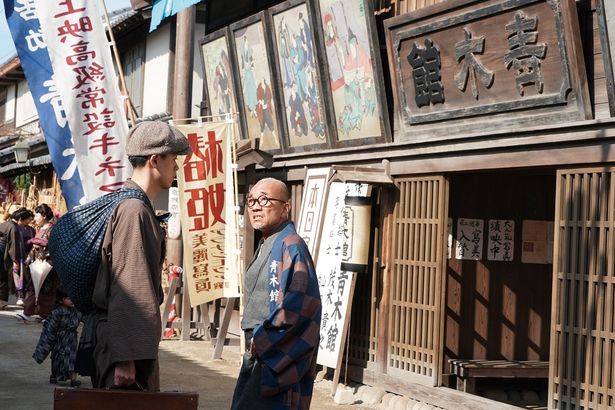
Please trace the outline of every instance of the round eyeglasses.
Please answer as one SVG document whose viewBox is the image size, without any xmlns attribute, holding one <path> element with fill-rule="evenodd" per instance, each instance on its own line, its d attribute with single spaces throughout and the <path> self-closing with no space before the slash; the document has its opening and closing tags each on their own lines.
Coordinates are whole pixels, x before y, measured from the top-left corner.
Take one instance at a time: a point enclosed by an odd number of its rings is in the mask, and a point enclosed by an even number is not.
<svg viewBox="0 0 615 410">
<path fill-rule="evenodd" d="M 287 202 L 279 199 L 267 197 L 266 195 L 262 195 L 257 198 L 248 198 L 247 201 L 247 205 L 249 209 L 251 209 L 258 203 L 260 207 L 265 207 L 269 205 L 271 201 L 278 201 L 283 203 Z"/>
</svg>

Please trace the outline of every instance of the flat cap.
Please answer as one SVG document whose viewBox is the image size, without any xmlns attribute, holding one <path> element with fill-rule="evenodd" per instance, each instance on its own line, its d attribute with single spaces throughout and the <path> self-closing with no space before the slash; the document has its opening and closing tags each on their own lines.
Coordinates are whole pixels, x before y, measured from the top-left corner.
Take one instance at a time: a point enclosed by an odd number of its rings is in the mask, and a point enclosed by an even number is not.
<svg viewBox="0 0 615 410">
<path fill-rule="evenodd" d="M 143 121 L 132 127 L 127 136 L 126 151 L 126 156 L 142 156 L 170 154 L 183 155 L 188 155 L 191 151 L 187 138 L 175 127 L 161 121 Z"/>
</svg>

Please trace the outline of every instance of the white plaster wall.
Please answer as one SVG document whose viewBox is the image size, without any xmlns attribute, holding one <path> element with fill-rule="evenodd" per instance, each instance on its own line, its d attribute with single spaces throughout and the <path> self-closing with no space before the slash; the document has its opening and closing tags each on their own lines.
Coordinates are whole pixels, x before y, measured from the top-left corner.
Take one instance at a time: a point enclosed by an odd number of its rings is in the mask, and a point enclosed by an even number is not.
<svg viewBox="0 0 615 410">
<path fill-rule="evenodd" d="M 19 83 L 18 82 L 15 121 L 15 126 L 19 127 L 38 118 L 36 109 L 33 98 L 27 85 L 26 81 L 23 81 Z"/>
<path fill-rule="evenodd" d="M 7 88 L 7 97 L 5 105 L 5 109 L 4 118 L 0 119 L 3 122 L 7 122 L 12 121 L 15 117 L 15 109 L 16 101 L 15 94 L 16 86 L 12 85 Z"/>
<path fill-rule="evenodd" d="M 166 24 L 149 35 L 146 41 L 146 48 L 144 78 L 143 103 L 143 117 L 148 116 L 168 111 L 171 112 L 171 107 L 167 107 L 167 99 L 169 84 L 169 74 L 170 24 Z"/>
<path fill-rule="evenodd" d="M 200 103 L 203 98 L 203 65 L 200 50 L 200 41 L 205 35 L 205 24 L 195 24 L 195 32 L 193 58 L 192 98 L 191 113 L 193 118 L 200 116 Z"/>
</svg>

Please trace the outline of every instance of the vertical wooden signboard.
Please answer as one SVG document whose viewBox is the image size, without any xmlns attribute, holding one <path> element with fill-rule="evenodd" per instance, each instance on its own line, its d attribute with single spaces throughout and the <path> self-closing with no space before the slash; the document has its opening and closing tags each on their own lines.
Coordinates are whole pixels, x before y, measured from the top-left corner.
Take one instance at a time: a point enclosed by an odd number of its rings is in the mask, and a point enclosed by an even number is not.
<svg viewBox="0 0 615 410">
<path fill-rule="evenodd" d="M 346 196 L 367 196 L 368 186 L 364 184 L 348 184 L 335 182 L 330 184 L 327 200 L 322 233 L 316 266 L 321 296 L 322 308 L 321 332 L 318 359 L 318 363 L 328 367 L 336 369 L 336 378 L 339 377 L 339 371 L 343 350 L 343 345 L 347 336 L 355 282 L 357 273 L 342 271 L 340 266 L 343 258 L 344 237 L 346 229 L 348 215 L 346 214 L 344 201 Z M 338 385 L 334 380 L 333 389 Z"/>
</svg>

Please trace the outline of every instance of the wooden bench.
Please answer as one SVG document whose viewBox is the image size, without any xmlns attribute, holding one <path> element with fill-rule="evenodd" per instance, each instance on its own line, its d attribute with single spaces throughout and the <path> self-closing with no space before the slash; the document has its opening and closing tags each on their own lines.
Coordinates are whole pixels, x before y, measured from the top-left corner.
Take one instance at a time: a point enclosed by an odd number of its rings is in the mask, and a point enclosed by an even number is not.
<svg viewBox="0 0 615 410">
<path fill-rule="evenodd" d="M 497 360 L 473 360 L 449 359 L 450 370 L 457 378 L 457 390 L 470 393 L 475 393 L 475 378 L 548 378 L 549 368 L 549 361 L 519 361 Z"/>
</svg>

